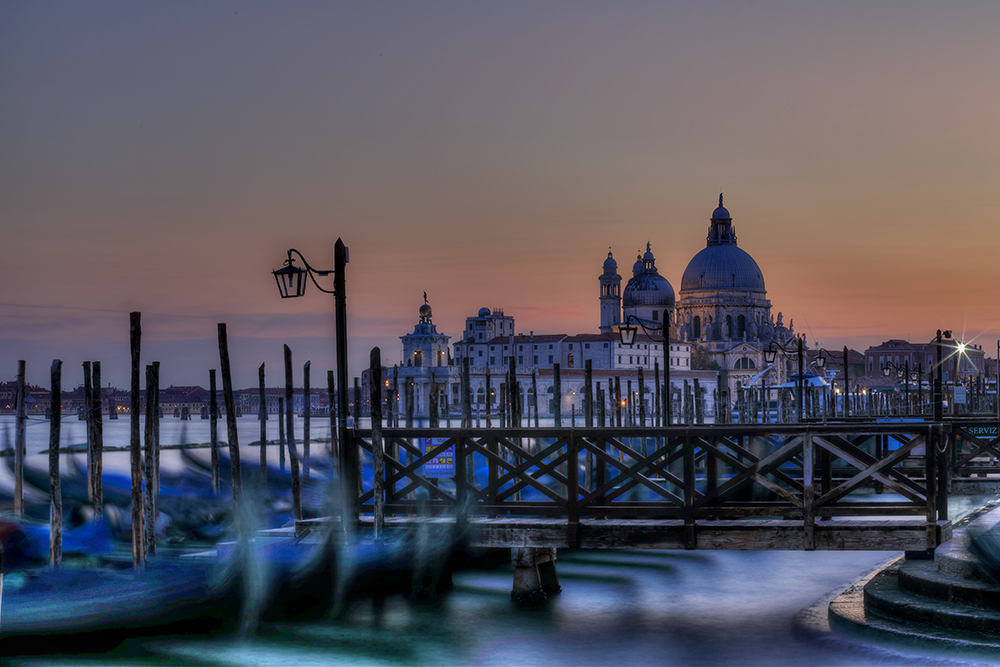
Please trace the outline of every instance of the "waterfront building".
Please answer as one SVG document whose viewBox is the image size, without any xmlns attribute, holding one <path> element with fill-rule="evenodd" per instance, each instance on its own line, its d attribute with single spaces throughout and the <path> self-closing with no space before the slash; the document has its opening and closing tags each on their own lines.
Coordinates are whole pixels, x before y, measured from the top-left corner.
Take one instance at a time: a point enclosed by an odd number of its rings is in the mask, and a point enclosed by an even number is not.
<svg viewBox="0 0 1000 667">
<path fill-rule="evenodd" d="M 914 373 L 919 365 L 925 378 L 935 367 L 937 355 L 936 346 L 936 338 L 924 343 L 914 343 L 900 339 L 891 339 L 865 350 L 865 375 L 871 378 L 883 377 L 883 368 L 889 363 L 893 368 L 890 378 L 896 378 L 896 370 L 908 366 Z M 952 339 L 942 339 L 942 379 L 946 382 L 962 382 L 971 378 L 978 379 L 985 375 L 986 369 L 985 355 L 982 347 Z"/>
<path fill-rule="evenodd" d="M 408 400 L 412 400 L 414 416 L 427 417 L 431 414 L 431 401 L 437 399 L 439 415 L 447 414 L 449 395 L 459 396 L 457 370 L 452 367 L 448 349 L 450 336 L 438 332 L 433 320 L 433 310 L 424 293 L 424 304 L 419 307 L 418 320 L 412 333 L 400 336 L 402 344 L 402 363 L 384 371 L 386 389 L 396 384 L 400 393 L 399 412 L 405 415 Z M 493 331 L 492 326 L 505 326 L 510 319 L 510 330 L 513 331 L 513 318 L 504 318 L 501 311 L 495 320 L 485 317 L 491 313 L 484 313 L 482 309 L 477 323 L 483 323 L 482 328 L 473 327 L 473 335 L 481 333 L 485 335 Z M 405 388 L 412 383 L 412 389 Z"/>
</svg>

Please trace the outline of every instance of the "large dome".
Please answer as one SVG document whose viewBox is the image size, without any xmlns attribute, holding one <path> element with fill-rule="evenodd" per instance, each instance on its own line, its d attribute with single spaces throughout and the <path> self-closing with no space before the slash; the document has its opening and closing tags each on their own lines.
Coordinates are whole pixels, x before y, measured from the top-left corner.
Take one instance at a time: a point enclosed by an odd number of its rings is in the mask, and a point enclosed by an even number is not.
<svg viewBox="0 0 1000 667">
<path fill-rule="evenodd" d="M 707 240 L 707 247 L 699 252 L 689 263 L 682 277 L 681 291 L 706 289 L 732 291 L 732 290 L 766 292 L 760 268 L 752 257 L 737 246 L 737 240 L 729 212 L 723 205 L 722 196 L 720 193 L 719 206 L 713 212 Z"/>
<path fill-rule="evenodd" d="M 701 250 L 689 263 L 684 272 L 681 283 L 681 291 L 704 289 L 765 291 L 765 286 L 761 271 L 755 260 L 747 253 L 735 245 L 713 245 Z"/>
</svg>

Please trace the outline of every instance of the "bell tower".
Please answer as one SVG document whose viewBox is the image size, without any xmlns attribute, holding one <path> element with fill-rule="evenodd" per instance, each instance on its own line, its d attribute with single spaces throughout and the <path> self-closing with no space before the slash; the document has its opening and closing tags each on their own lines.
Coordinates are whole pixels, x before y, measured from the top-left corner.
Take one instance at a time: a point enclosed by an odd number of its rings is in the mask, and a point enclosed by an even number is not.
<svg viewBox="0 0 1000 667">
<path fill-rule="evenodd" d="M 610 250 L 603 265 L 603 274 L 599 277 L 600 287 L 600 300 L 601 318 L 600 331 L 605 334 L 612 331 L 613 326 L 621 322 L 621 277 L 617 272 L 617 264 Z"/>
</svg>

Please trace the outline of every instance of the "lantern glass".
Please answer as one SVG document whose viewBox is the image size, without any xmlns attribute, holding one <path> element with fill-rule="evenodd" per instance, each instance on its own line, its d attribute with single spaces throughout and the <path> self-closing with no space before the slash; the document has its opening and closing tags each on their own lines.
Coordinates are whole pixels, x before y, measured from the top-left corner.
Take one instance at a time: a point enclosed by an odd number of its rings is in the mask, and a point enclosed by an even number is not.
<svg viewBox="0 0 1000 667">
<path fill-rule="evenodd" d="M 307 270 L 303 268 L 297 267 L 294 264 L 290 263 L 283 268 L 273 271 L 278 287 L 281 298 L 291 298 L 303 296 L 306 288 L 306 282 Z"/>
<path fill-rule="evenodd" d="M 764 354 L 764 359 L 766 363 L 771 364 L 775 362 L 776 356 L 776 350 L 770 348 L 763 351 L 763 356 Z"/>
<path fill-rule="evenodd" d="M 821 354 L 815 359 L 815 363 L 818 369 L 822 369 L 826 366 L 826 357 Z"/>
<path fill-rule="evenodd" d="M 889 365 L 886 365 L 882 367 L 882 372 L 884 377 L 888 377 L 890 375 L 891 369 Z"/>
<path fill-rule="evenodd" d="M 628 325 L 624 325 L 620 327 L 619 331 L 621 339 L 621 343 L 624 345 L 630 346 L 634 344 L 637 331 L 637 327 Z"/>
</svg>

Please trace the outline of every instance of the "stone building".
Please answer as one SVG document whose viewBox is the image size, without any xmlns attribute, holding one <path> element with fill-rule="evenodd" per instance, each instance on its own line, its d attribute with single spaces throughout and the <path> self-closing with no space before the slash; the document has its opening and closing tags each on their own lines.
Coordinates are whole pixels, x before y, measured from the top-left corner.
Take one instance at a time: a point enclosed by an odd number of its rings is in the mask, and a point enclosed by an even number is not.
<svg viewBox="0 0 1000 667">
<path fill-rule="evenodd" d="M 692 258 L 683 272 L 677 300 L 669 282 L 658 273 L 650 246 L 633 267 L 633 276 L 624 289 L 620 300 L 616 298 L 618 283 L 617 265 L 609 251 L 600 280 L 601 331 L 612 330 L 614 324 L 632 315 L 650 324 L 659 325 L 662 311 L 669 311 L 671 319 L 671 339 L 677 338 L 677 345 L 694 350 L 705 367 L 716 367 L 725 373 L 732 396 L 738 386 L 759 383 L 764 375 L 769 384 L 785 382 L 790 374 L 797 372 L 797 361 L 791 350 L 798 347 L 792 321 L 785 325 L 783 314 L 779 312 L 775 322 L 761 269 L 752 256 L 738 246 L 731 215 L 723 205 L 723 198 L 720 193 L 719 205 L 712 213 L 705 247 Z M 764 362 L 764 351 L 772 342 L 785 348 L 771 370 Z"/>
<path fill-rule="evenodd" d="M 797 373 L 797 358 L 792 366 L 789 351 L 797 346 L 793 322 L 785 326 L 782 313 L 773 318 L 762 272 L 753 257 L 737 245 L 737 238 L 730 213 L 723 205 L 723 198 L 720 193 L 719 205 L 712 213 L 705 247 L 692 258 L 683 273 L 676 317 L 679 338 L 691 343 L 727 373 L 730 391 L 735 392 L 737 386 L 757 383 L 765 373 L 764 352 L 773 342 L 786 350 L 780 353 L 772 376 L 767 378 L 768 383 L 785 382 L 790 370 Z"/>
<path fill-rule="evenodd" d="M 936 367 L 936 338 L 926 343 L 914 343 L 900 339 L 890 339 L 877 346 L 872 346 L 865 350 L 865 376 L 872 378 L 883 378 L 883 368 L 889 366 L 891 372 L 888 377 L 892 379 L 897 378 L 897 370 L 908 368 L 913 374 L 919 368 L 924 380 L 928 381 L 928 374 Z M 976 379 L 985 375 L 985 355 L 982 347 L 951 339 L 942 339 L 942 378 L 944 382 L 965 381 L 971 378 Z"/>
</svg>

